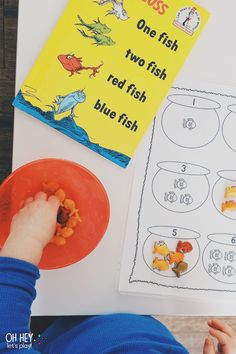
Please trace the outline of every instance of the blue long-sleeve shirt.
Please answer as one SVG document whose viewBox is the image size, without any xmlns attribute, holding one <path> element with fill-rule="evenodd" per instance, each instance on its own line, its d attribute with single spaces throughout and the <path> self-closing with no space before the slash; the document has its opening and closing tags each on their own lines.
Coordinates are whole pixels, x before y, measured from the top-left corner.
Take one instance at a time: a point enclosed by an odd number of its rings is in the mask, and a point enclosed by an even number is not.
<svg viewBox="0 0 236 354">
<path fill-rule="evenodd" d="M 16 259 L 4 257 L 0 257 L 0 353 L 9 353 L 12 349 L 13 353 L 28 354 L 50 353 L 51 354 L 127 354 L 169 353 L 182 354 L 186 354 L 189 352 L 180 344 L 179 344 L 167 328 L 158 321 L 148 316 L 141 316 L 124 314 L 82 317 L 63 317 L 56 320 L 31 347 L 30 328 L 29 324 L 31 311 L 30 310 L 32 303 L 36 296 L 35 283 L 39 276 L 39 272 L 38 268 L 27 262 Z"/>
</svg>

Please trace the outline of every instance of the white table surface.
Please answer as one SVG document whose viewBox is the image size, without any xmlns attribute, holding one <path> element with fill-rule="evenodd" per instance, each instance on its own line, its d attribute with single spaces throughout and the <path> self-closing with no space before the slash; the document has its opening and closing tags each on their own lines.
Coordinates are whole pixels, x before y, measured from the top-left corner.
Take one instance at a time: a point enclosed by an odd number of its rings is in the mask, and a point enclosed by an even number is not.
<svg viewBox="0 0 236 354">
<path fill-rule="evenodd" d="M 209 314 L 228 315 L 236 315 L 236 305 L 222 303 L 217 304 L 211 299 L 204 305 L 200 302 L 187 301 L 179 299 L 174 302 L 167 298 L 132 296 L 120 295 L 117 290 L 118 278 L 128 210 L 129 196 L 135 159 L 126 170 L 119 167 L 37 120 L 16 109 L 15 114 L 13 164 L 14 169 L 30 161 L 46 157 L 54 157 L 63 158 L 75 161 L 85 166 L 97 175 L 106 188 L 110 200 L 111 210 L 111 217 L 109 226 L 104 238 L 92 254 L 77 264 L 62 269 L 47 271 L 41 271 L 41 278 L 37 284 L 37 298 L 33 305 L 32 310 L 33 315 L 82 315 L 118 312 L 127 312 L 153 314 L 205 315 Z M 198 3 L 208 8 L 212 14 L 210 21 L 179 75 L 178 82 L 185 80 L 205 80 L 215 83 L 235 86 L 236 94 L 236 53 L 234 36 L 236 24 L 235 18 L 236 8 L 236 0 L 198 0 Z M 68 0 L 19 0 L 19 7 L 16 88 L 17 92 L 33 64 Z"/>
</svg>

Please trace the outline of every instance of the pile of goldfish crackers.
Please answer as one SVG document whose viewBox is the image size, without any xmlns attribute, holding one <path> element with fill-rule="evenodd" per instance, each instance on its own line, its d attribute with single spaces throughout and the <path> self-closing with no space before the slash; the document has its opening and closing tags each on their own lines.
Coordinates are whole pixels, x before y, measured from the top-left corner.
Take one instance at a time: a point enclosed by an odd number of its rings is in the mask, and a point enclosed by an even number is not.
<svg viewBox="0 0 236 354">
<path fill-rule="evenodd" d="M 163 241 L 155 242 L 153 248 L 153 254 L 157 255 L 153 258 L 152 266 L 152 270 L 156 269 L 160 271 L 168 271 L 173 264 L 172 270 L 176 275 L 179 278 L 181 274 L 187 272 L 188 268 L 188 263 L 184 262 L 185 254 L 191 252 L 193 248 L 190 242 L 186 241 L 187 242 L 178 241 L 177 247 L 175 252 L 171 251 Z M 162 256 L 163 258 L 158 257 Z"/>
<path fill-rule="evenodd" d="M 226 201 L 222 202 L 221 206 L 221 210 L 222 212 L 229 211 L 235 211 L 236 209 L 236 199 L 235 201 L 236 195 L 236 186 L 232 186 L 230 187 L 226 187 L 225 190 L 224 198 L 227 199 Z"/>
<path fill-rule="evenodd" d="M 58 198 L 60 202 L 60 206 L 58 211 L 56 229 L 54 236 L 50 242 L 58 246 L 62 246 L 66 244 L 68 238 L 70 238 L 74 233 L 74 231 L 78 223 L 82 221 L 77 208 L 76 207 L 76 203 L 71 199 L 66 198 L 66 193 L 57 183 L 53 182 L 43 183 L 43 189 L 45 193 L 49 196 L 54 195 Z"/>
</svg>

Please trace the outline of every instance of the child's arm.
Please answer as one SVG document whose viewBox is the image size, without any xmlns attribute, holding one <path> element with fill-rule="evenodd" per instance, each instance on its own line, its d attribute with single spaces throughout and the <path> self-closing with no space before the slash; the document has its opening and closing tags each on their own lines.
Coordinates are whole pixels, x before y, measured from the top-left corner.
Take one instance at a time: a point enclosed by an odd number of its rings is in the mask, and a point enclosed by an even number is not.
<svg viewBox="0 0 236 354">
<path fill-rule="evenodd" d="M 215 348 L 213 341 L 209 338 L 206 339 L 204 345 L 203 354 L 236 354 L 236 334 L 232 328 L 229 325 L 225 324 L 218 320 L 212 320 L 208 321 L 208 323 L 209 328 L 210 326 L 209 333 L 210 335 L 217 339 L 218 343 L 216 351 Z"/>
<path fill-rule="evenodd" d="M 38 193 L 34 198 L 27 200 L 25 207 L 13 218 L 11 226 L 10 234 L 0 253 L 0 353 L 9 353 L 10 348 L 14 349 L 14 352 L 25 353 L 39 353 L 31 348 L 30 350 L 25 346 L 30 344 L 29 332 L 30 311 L 32 303 L 36 296 L 35 283 L 39 276 L 39 272 L 37 266 L 41 258 L 43 249 L 52 237 L 54 233 L 59 202 L 56 197 L 52 197 L 47 200 L 46 194 L 42 193 Z M 27 341 L 23 341 L 23 333 L 27 333 Z M 7 343 L 12 337 L 13 340 Z"/>
</svg>

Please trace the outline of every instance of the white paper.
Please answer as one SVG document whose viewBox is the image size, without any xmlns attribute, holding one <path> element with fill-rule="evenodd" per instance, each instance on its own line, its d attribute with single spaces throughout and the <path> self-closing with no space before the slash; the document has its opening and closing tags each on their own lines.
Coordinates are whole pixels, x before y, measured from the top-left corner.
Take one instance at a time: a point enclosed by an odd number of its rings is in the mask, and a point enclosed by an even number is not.
<svg viewBox="0 0 236 354">
<path fill-rule="evenodd" d="M 197 85 L 180 85 L 171 89 L 151 128 L 138 152 L 128 219 L 119 286 L 121 292 L 141 294 L 168 295 L 193 298 L 202 300 L 209 299 L 208 294 L 215 299 L 234 300 L 236 293 L 236 210 L 221 212 L 221 204 L 228 200 L 236 201 L 236 195 L 230 194 L 225 200 L 224 195 L 226 187 L 236 186 L 236 88 L 222 87 L 205 84 Z M 184 254 L 184 260 L 188 265 L 188 270 L 177 278 L 172 269 L 174 265 L 169 265 L 170 269 L 165 271 L 153 270 L 152 263 L 155 256 L 163 260 L 164 256 L 152 253 L 154 242 L 164 242 L 173 253 L 179 240 L 192 243 L 193 251 Z"/>
</svg>

